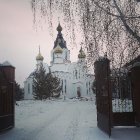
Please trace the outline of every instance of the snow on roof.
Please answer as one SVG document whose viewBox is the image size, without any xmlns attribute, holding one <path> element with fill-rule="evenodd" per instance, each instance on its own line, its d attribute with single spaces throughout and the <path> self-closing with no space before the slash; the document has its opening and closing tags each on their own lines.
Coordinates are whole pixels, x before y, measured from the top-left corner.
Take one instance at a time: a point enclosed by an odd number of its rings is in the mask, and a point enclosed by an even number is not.
<svg viewBox="0 0 140 140">
<path fill-rule="evenodd" d="M 13 66 L 10 62 L 6 61 L 1 65 L 6 66 L 12 66 L 13 68 Z"/>
<path fill-rule="evenodd" d="M 5 66 L 13 66 L 9 63 L 11 62 L 6 61 L 5 62 L 4 61 L 2 65 Z"/>
</svg>

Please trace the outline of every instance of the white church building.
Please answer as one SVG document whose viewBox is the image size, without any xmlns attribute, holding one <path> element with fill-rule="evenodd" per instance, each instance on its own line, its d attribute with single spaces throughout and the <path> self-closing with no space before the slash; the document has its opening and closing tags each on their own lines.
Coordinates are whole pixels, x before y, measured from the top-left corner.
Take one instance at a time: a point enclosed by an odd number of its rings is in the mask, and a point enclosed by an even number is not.
<svg viewBox="0 0 140 140">
<path fill-rule="evenodd" d="M 49 68 L 50 69 L 52 74 L 60 79 L 62 86 L 62 90 L 61 95 L 62 97 L 71 98 L 79 96 L 82 97 L 90 97 L 93 95 L 92 86 L 94 78 L 94 76 L 88 72 L 86 64 L 86 56 L 82 48 L 80 50 L 78 56 L 78 61 L 76 62 L 71 62 L 70 59 L 70 49 L 69 51 L 66 45 L 66 41 L 63 39 L 62 32 L 61 34 L 62 28 L 60 24 L 59 24 L 57 28 L 58 33 L 57 36 L 57 37 L 54 43 L 54 46 L 51 52 L 51 59 L 50 66 L 42 61 L 44 59 L 40 52 L 40 48 L 39 51 L 39 53 L 36 58 L 37 63 L 36 65 L 36 69 L 34 70 L 38 69 L 40 64 L 42 63 L 45 68 L 47 73 L 49 72 Z M 33 73 L 34 73 L 33 71 L 25 81 L 24 84 L 24 99 L 33 99 L 33 91 L 32 87 L 33 83 Z"/>
</svg>

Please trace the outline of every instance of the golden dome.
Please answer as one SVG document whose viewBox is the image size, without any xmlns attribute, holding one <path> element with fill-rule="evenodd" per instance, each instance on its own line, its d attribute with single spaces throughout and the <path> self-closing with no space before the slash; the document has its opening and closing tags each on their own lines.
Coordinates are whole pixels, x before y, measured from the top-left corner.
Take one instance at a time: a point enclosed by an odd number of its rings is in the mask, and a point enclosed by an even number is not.
<svg viewBox="0 0 140 140">
<path fill-rule="evenodd" d="M 36 60 L 39 60 L 43 61 L 44 57 L 41 55 L 40 50 L 40 45 L 39 47 L 39 53 L 36 58 Z"/>
<path fill-rule="evenodd" d="M 45 58 L 40 54 L 42 53 L 39 53 L 36 58 L 36 60 L 41 60 L 41 61 Z"/>
<path fill-rule="evenodd" d="M 78 58 L 85 58 L 86 56 L 86 55 L 82 49 L 83 48 L 81 48 L 78 55 Z"/>
<path fill-rule="evenodd" d="M 54 49 L 54 53 L 62 53 L 63 51 L 63 49 L 59 46 L 58 46 Z"/>
</svg>

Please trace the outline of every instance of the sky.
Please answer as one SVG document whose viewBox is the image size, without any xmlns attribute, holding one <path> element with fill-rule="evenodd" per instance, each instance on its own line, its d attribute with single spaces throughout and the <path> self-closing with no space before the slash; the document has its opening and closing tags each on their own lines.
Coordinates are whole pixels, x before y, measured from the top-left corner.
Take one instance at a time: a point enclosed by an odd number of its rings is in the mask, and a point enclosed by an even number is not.
<svg viewBox="0 0 140 140">
<path fill-rule="evenodd" d="M 33 15 L 30 2 L 32 0 L 0 0 L 0 63 L 2 63 L 5 61 L 9 61 L 16 68 L 15 73 L 15 78 L 18 83 L 23 87 L 23 83 L 30 73 L 35 69 L 36 63 L 36 59 L 35 59 L 38 53 L 38 46 L 40 45 L 41 50 L 41 54 L 43 55 L 45 63 L 50 64 L 51 56 L 50 58 L 50 53 L 53 47 L 54 42 L 56 38 L 57 34 L 56 28 L 58 24 L 58 17 L 60 18 L 60 22 L 62 27 L 63 27 L 63 31 L 62 31 L 64 39 L 66 40 L 68 49 L 71 51 L 71 61 L 73 62 L 77 60 L 78 50 L 79 52 L 80 47 L 75 47 L 70 44 L 67 40 L 67 36 L 65 28 L 63 21 L 61 23 L 61 15 L 58 14 L 53 17 L 55 17 L 53 21 L 53 36 L 51 36 L 49 31 L 48 24 L 44 22 L 41 29 L 35 30 L 35 27 L 33 23 Z M 79 42 L 80 38 L 78 38 Z"/>
</svg>

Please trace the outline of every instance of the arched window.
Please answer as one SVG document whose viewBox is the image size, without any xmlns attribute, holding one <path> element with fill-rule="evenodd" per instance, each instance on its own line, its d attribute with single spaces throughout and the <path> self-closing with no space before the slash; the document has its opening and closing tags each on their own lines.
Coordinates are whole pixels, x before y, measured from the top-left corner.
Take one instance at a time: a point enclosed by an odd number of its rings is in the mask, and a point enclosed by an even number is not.
<svg viewBox="0 0 140 140">
<path fill-rule="evenodd" d="M 62 81 L 62 95 L 63 93 L 63 79 Z"/>
<path fill-rule="evenodd" d="M 77 70 L 75 70 L 75 74 L 76 80 L 78 78 L 77 75 Z"/>
<path fill-rule="evenodd" d="M 53 63 L 54 61 L 54 52 L 53 54 Z"/>
<path fill-rule="evenodd" d="M 65 81 L 65 94 L 66 92 L 66 79 Z"/>
<path fill-rule="evenodd" d="M 89 83 L 89 93 L 90 91 L 90 81 Z"/>
<path fill-rule="evenodd" d="M 66 51 L 65 60 L 67 60 L 67 53 Z"/>
<path fill-rule="evenodd" d="M 88 95 L 88 83 L 86 81 L 86 85 L 87 93 Z"/>
<path fill-rule="evenodd" d="M 30 94 L 30 84 L 28 82 L 28 94 Z"/>
</svg>

